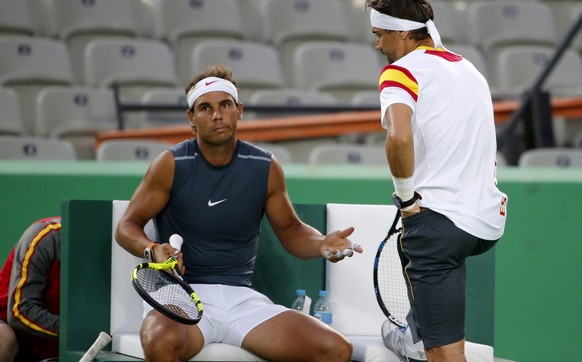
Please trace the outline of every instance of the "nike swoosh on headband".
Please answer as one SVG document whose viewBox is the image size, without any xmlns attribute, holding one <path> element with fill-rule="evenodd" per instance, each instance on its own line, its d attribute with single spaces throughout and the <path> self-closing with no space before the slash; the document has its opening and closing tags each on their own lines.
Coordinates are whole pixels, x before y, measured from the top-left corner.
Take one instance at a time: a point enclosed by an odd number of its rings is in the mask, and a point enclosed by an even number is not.
<svg viewBox="0 0 582 362">
<path fill-rule="evenodd" d="M 210 207 L 212 207 L 221 203 L 227 200 L 226 198 L 215 202 L 214 202 L 210 199 L 209 198 L 208 205 Z"/>
</svg>

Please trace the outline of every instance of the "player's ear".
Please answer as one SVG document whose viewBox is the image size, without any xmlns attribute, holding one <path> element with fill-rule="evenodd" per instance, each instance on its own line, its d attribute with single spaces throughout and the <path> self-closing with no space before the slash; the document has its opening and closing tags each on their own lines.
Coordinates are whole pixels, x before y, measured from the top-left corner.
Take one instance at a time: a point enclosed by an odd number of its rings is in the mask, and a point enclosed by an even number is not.
<svg viewBox="0 0 582 362">
<path fill-rule="evenodd" d="M 239 113 L 238 115 L 238 119 L 242 119 L 243 115 L 243 111 L 244 107 L 242 102 L 239 102 L 237 105 L 238 113 Z"/>
<path fill-rule="evenodd" d="M 196 124 L 195 117 L 194 113 L 190 110 L 187 110 L 187 114 L 191 128 L 195 130 Z"/>
</svg>

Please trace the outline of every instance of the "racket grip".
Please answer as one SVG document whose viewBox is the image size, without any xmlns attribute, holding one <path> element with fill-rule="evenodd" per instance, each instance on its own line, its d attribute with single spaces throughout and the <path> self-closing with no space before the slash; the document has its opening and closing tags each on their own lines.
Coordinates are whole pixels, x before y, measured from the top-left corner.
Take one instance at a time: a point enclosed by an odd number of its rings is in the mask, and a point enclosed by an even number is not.
<svg viewBox="0 0 582 362">
<path fill-rule="evenodd" d="M 176 234 L 172 234 L 169 239 L 170 245 L 176 249 L 181 250 L 181 247 L 183 243 L 183 239 L 180 235 Z"/>
<path fill-rule="evenodd" d="M 103 349 L 106 345 L 110 343 L 111 339 L 110 335 L 104 332 L 100 332 L 98 337 L 92 345 L 78 362 L 89 362 L 93 360 Z"/>
</svg>

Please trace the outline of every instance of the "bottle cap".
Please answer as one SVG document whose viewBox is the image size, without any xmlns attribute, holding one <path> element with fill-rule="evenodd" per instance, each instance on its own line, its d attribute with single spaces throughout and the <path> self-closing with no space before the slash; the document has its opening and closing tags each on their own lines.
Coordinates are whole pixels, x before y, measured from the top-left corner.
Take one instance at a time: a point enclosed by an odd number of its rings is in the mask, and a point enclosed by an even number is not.
<svg viewBox="0 0 582 362">
<path fill-rule="evenodd" d="M 328 291 L 326 290 L 320 290 L 319 292 L 319 296 L 322 297 L 327 297 L 328 295 Z"/>
<path fill-rule="evenodd" d="M 301 296 L 306 295 L 306 291 L 303 289 L 297 289 L 296 291 L 296 295 L 299 296 Z"/>
</svg>

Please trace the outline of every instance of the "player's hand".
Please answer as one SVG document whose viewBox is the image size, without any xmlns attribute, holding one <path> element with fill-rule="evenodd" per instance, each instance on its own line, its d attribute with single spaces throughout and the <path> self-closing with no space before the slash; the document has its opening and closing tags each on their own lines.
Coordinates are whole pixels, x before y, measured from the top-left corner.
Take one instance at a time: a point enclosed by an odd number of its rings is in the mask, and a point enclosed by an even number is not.
<svg viewBox="0 0 582 362">
<path fill-rule="evenodd" d="M 173 247 L 168 243 L 162 243 L 155 247 L 154 248 L 155 261 L 159 262 L 163 262 L 172 256 L 177 257 L 179 270 L 183 276 L 185 272 L 185 268 L 183 264 L 183 255 L 181 251 Z"/>
<path fill-rule="evenodd" d="M 350 241 L 348 237 L 353 233 L 354 230 L 353 226 L 346 229 L 335 231 L 326 235 L 321 247 L 321 253 L 324 258 L 334 263 L 343 259 L 347 256 L 351 257 L 354 252 L 363 253 L 363 248 L 357 242 Z"/>
</svg>

